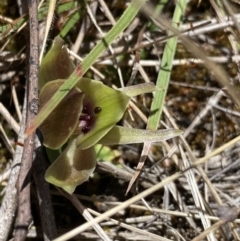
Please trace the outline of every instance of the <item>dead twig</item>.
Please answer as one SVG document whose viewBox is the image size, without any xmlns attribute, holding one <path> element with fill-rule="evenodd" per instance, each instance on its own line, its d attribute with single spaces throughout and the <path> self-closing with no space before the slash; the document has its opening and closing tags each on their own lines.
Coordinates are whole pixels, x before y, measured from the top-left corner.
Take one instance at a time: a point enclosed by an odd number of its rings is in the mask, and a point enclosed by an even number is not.
<svg viewBox="0 0 240 241">
<path fill-rule="evenodd" d="M 30 187 L 32 162 L 35 139 L 35 133 L 34 133 L 25 139 L 22 160 L 22 164 L 18 181 L 18 187 L 17 187 L 19 195 L 18 202 L 18 212 L 15 227 L 15 235 L 14 240 L 25 240 L 30 222 L 31 222 L 30 197 Z M 29 13 L 30 47 L 30 57 L 29 76 L 27 84 L 27 104 L 28 108 L 27 111 L 26 128 L 29 128 L 30 125 L 37 112 L 38 104 L 37 105 L 38 93 L 38 80 L 39 58 L 39 47 L 38 24 L 38 8 L 37 1 L 33 1 L 29 0 L 28 3 Z"/>
</svg>

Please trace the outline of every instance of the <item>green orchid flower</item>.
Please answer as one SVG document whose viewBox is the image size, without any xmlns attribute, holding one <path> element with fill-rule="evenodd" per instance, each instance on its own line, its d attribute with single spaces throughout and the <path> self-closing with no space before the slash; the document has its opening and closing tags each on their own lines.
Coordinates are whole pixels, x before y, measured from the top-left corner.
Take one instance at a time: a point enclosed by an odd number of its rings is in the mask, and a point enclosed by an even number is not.
<svg viewBox="0 0 240 241">
<path fill-rule="evenodd" d="M 105 145 L 111 145 L 131 143 L 139 143 L 144 141 L 148 141 L 152 142 L 165 140 L 181 134 L 181 131 L 172 129 L 157 131 L 142 130 L 127 128 L 116 126 L 116 123 L 122 118 L 130 100 L 132 97 L 142 93 L 153 92 L 157 88 L 151 83 L 115 90 L 103 84 L 102 82 L 86 78 L 80 78 L 76 85 L 66 96 L 55 109 L 47 118 L 40 127 L 44 140 L 43 145 L 52 150 L 57 150 L 58 156 L 46 171 L 45 177 L 46 181 L 62 188 L 69 193 L 73 193 L 76 187 L 87 180 L 94 170 L 96 165 L 96 159 L 94 147 L 97 143 Z M 68 54 L 63 41 L 60 37 L 56 37 L 53 45 L 43 60 L 40 69 L 39 81 L 40 93 L 39 97 L 40 103 L 40 108 L 43 108 L 53 95 L 71 74 L 75 67 Z M 64 146 L 63 151 L 59 151 Z"/>
</svg>

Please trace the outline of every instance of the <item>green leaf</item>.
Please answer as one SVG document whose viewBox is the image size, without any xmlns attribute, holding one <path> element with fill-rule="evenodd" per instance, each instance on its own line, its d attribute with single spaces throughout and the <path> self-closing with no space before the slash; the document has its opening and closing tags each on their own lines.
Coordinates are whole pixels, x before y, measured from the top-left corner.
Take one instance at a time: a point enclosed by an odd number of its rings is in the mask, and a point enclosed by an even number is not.
<svg viewBox="0 0 240 241">
<path fill-rule="evenodd" d="M 91 117 L 90 131 L 85 134 L 79 128 L 74 134 L 81 134 L 77 139 L 77 147 L 83 149 L 89 148 L 98 142 L 122 117 L 125 111 L 129 101 L 130 97 L 121 91 L 115 90 L 103 84 L 102 82 L 86 78 L 82 78 L 77 84 L 76 87 L 80 89 L 84 92 L 85 96 L 83 102 L 83 108 L 86 108 L 89 116 Z M 95 115 L 95 108 L 100 107 L 101 111 Z"/>
<path fill-rule="evenodd" d="M 45 174 L 45 180 L 50 183 L 56 186 L 60 187 L 69 193 L 72 194 L 77 186 L 88 180 L 90 176 L 93 172 L 95 168 L 96 164 L 96 157 L 94 147 L 89 148 L 85 150 L 82 150 L 76 147 L 76 140 L 77 139 L 73 138 L 69 141 L 68 145 L 63 152 L 51 166 L 47 170 Z"/>
<path fill-rule="evenodd" d="M 51 149 L 58 149 L 67 142 L 67 141 L 74 131 L 77 126 L 79 122 L 79 117 L 82 110 L 82 106 L 84 95 L 78 88 L 73 88 L 68 94 L 53 111 L 42 124 L 40 127 L 39 127 L 43 135 L 44 139 L 43 145 Z M 44 106 L 44 105 L 52 96 L 59 88 L 64 82 L 64 80 L 56 80 L 45 84 L 39 96 L 40 106 Z"/>
<path fill-rule="evenodd" d="M 167 129 L 154 131 L 150 130 L 135 129 L 118 126 L 114 126 L 99 142 L 100 144 L 105 145 L 127 144 L 139 143 L 148 142 L 157 142 L 170 139 L 171 138 L 178 136 L 182 134 L 182 131 L 177 129 Z"/>
</svg>

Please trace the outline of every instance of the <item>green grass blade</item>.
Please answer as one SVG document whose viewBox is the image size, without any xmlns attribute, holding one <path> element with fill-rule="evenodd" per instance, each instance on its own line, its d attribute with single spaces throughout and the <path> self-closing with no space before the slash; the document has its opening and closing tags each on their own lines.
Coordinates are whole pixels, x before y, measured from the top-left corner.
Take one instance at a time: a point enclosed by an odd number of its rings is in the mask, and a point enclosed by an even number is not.
<svg viewBox="0 0 240 241">
<path fill-rule="evenodd" d="M 57 12 L 58 14 L 72 10 L 75 6 L 75 1 L 70 1 L 72 2 L 67 2 L 59 3 L 57 7 Z"/>
<path fill-rule="evenodd" d="M 26 134 L 30 134 L 40 125 L 67 94 L 76 84 L 79 80 L 86 72 L 104 51 L 123 31 L 130 24 L 141 8 L 145 1 L 146 0 L 133 0 L 114 27 L 105 35 L 104 39 L 101 40 L 86 57 L 83 61 L 61 87 L 54 95 L 49 102 L 45 105 L 37 116 L 32 124 L 32 126 L 28 129 Z"/>
<path fill-rule="evenodd" d="M 149 118 L 147 128 L 152 130 L 156 130 L 158 126 L 161 116 L 164 103 L 164 101 L 167 91 L 169 83 L 172 68 L 172 64 L 174 57 L 176 49 L 177 43 L 177 37 L 175 37 L 168 40 L 165 46 L 163 56 L 161 62 L 160 71 L 158 76 L 156 85 L 160 90 L 155 93 L 151 107 L 151 114 Z M 177 2 L 172 21 L 173 21 L 173 26 L 177 28 L 178 27 L 180 26 L 185 9 L 186 5 L 186 0 L 182 0 Z M 170 31 L 169 35 L 173 34 Z"/>
<path fill-rule="evenodd" d="M 44 37 L 41 51 L 39 59 L 40 59 L 40 64 L 44 53 L 46 43 L 49 31 L 50 31 L 51 26 L 54 14 L 54 12 L 56 4 L 56 0 L 50 0 L 49 3 L 48 13 L 46 23 L 45 33 Z"/>
<path fill-rule="evenodd" d="M 66 24 L 65 24 L 60 33 L 60 35 L 63 39 L 73 27 L 79 20 L 81 16 L 83 11 L 79 11 L 79 10 L 74 13 L 72 15 L 68 20 Z"/>
<path fill-rule="evenodd" d="M 157 130 L 161 116 L 165 98 L 167 91 L 169 83 L 170 76 L 172 68 L 172 62 L 174 57 L 177 44 L 177 37 L 169 39 L 166 44 L 165 47 L 161 63 L 160 70 L 159 74 L 157 79 L 156 86 L 160 91 L 156 91 L 153 100 L 151 107 L 151 114 L 148 120 L 147 129 L 153 130 Z M 172 21 L 175 27 L 179 27 L 185 10 L 186 4 L 186 0 L 180 0 L 177 4 L 174 13 Z M 144 145 L 139 163 L 136 169 L 141 171 L 141 169 L 146 158 L 147 154 L 149 150 L 149 146 L 148 142 L 145 142 Z M 135 174 L 132 178 L 129 184 L 127 191 L 127 193 L 141 172 L 137 170 Z M 170 35 L 173 33 L 169 32 L 169 34 Z"/>
</svg>

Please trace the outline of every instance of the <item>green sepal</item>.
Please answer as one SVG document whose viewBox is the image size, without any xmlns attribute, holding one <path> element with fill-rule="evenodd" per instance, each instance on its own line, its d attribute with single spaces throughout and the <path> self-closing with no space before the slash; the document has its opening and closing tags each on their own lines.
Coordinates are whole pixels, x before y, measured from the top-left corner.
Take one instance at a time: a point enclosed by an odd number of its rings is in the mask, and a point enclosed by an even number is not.
<svg viewBox="0 0 240 241">
<path fill-rule="evenodd" d="M 50 183 L 56 186 L 60 187 L 69 193 L 72 194 L 77 186 L 88 180 L 90 176 L 93 172 L 95 168 L 96 164 L 96 156 L 95 151 L 93 146 L 85 150 L 82 150 L 76 147 L 76 139 L 72 137 L 69 141 L 68 145 L 59 157 L 51 165 L 47 170 L 45 174 L 45 180 Z"/>
<path fill-rule="evenodd" d="M 53 111 L 42 124 L 39 128 L 43 134 L 44 140 L 43 144 L 47 147 L 54 150 L 58 149 L 66 143 L 69 138 L 73 133 L 76 127 L 79 122 L 79 117 L 82 110 L 82 104 L 84 95 L 79 89 L 75 87 L 70 91 L 67 95 Z M 39 96 L 40 106 L 44 106 L 64 82 L 64 80 L 54 80 L 44 85 Z"/>
<path fill-rule="evenodd" d="M 66 79 L 71 75 L 75 68 L 74 64 L 70 58 L 67 50 L 64 46 L 64 41 L 58 35 L 54 40 L 53 44 L 51 48 L 43 59 L 40 67 L 39 74 L 39 89 L 41 90 L 44 85 L 50 81 L 60 79 Z"/>
</svg>

